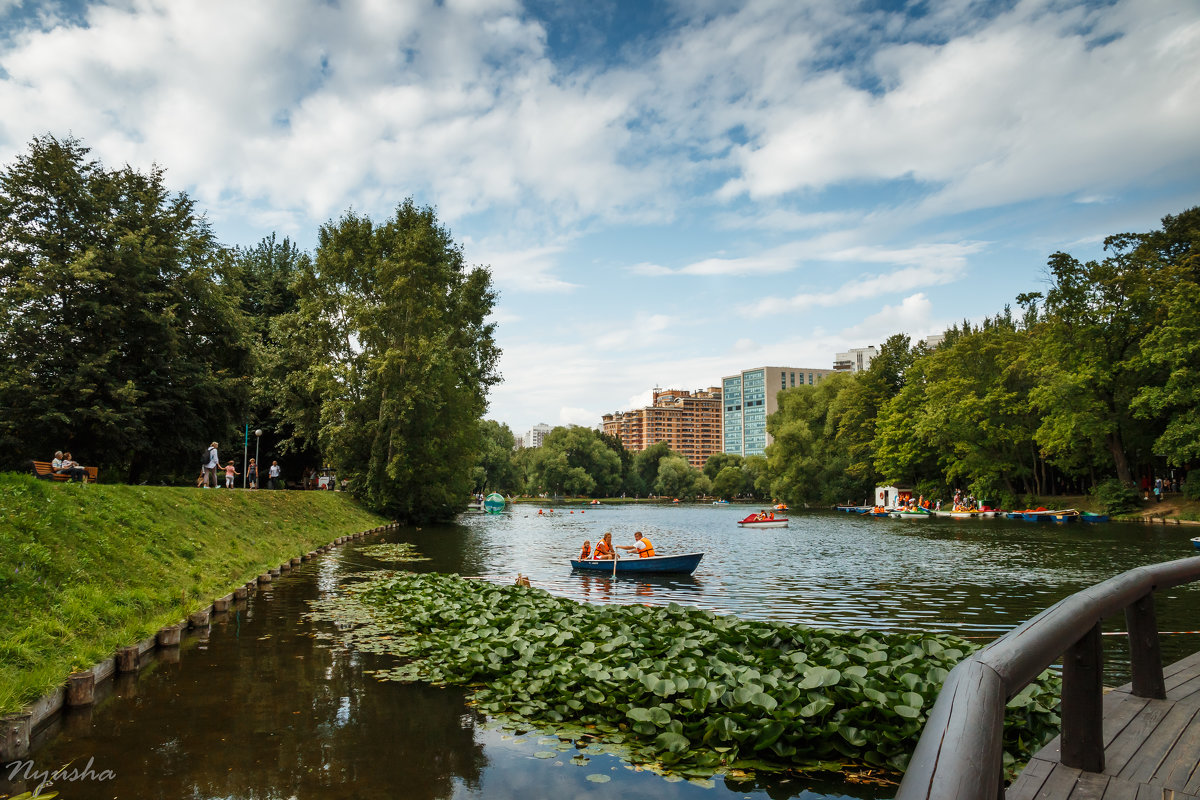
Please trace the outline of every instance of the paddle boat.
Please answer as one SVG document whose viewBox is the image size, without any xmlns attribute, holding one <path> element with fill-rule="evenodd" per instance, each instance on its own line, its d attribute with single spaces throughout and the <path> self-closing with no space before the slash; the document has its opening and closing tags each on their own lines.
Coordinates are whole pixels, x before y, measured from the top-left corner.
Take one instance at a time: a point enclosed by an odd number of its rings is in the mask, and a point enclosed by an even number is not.
<svg viewBox="0 0 1200 800">
<path fill-rule="evenodd" d="M 871 511 L 873 507 L 867 506 L 858 506 L 840 505 L 835 507 L 836 510 L 846 513 L 865 514 Z"/>
<path fill-rule="evenodd" d="M 597 499 L 594 499 L 590 501 L 589 505 L 594 506 L 596 506 L 601 505 L 601 501 Z"/>
<path fill-rule="evenodd" d="M 773 509 L 777 511 L 782 511 L 789 510 L 789 508 L 785 503 L 780 503 L 773 506 Z"/>
<path fill-rule="evenodd" d="M 911 509 L 897 509 L 892 512 L 891 516 L 895 518 L 904 519 L 928 519 L 932 517 L 934 513 L 930 510 L 921 508 L 913 508 Z"/>
<path fill-rule="evenodd" d="M 712 505 L 729 505 L 729 501 L 725 500 L 716 500 L 718 501 L 713 501 Z"/>
<path fill-rule="evenodd" d="M 692 574 L 701 560 L 704 553 L 688 553 L 686 554 L 655 556 L 644 558 L 637 557 L 599 560 L 587 559 L 571 559 L 572 569 L 611 575 L 615 574 L 620 575 L 658 573 L 663 574 Z"/>
<path fill-rule="evenodd" d="M 750 528 L 784 528 L 788 527 L 789 519 L 781 517 L 771 517 L 767 515 L 757 514 L 752 514 L 737 523 L 739 527 Z"/>
</svg>

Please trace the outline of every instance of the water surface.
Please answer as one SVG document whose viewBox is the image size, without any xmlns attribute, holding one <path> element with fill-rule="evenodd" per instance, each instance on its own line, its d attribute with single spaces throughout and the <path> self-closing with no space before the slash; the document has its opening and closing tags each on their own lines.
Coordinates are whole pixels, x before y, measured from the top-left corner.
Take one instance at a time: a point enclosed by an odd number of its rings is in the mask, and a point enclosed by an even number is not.
<svg viewBox="0 0 1200 800">
<path fill-rule="evenodd" d="M 160 660 L 136 676 L 105 684 L 107 695 L 93 710 L 68 714 L 38 735 L 33 760 L 38 771 L 72 763 L 115 772 L 113 781 L 83 781 L 55 786 L 67 798 L 343 798 L 664 798 L 817 798 L 890 796 L 893 790 L 776 779 L 706 788 L 629 769 L 613 756 L 597 756 L 585 768 L 569 764 L 570 751 L 553 760 L 533 757 L 548 746 L 534 730 L 519 737 L 486 728 L 459 690 L 378 682 L 364 673 L 387 663 L 314 636 L 326 626 L 303 618 L 309 600 L 328 595 L 360 571 L 387 566 L 363 554 L 353 542 L 279 580 L 201 636 L 190 636 L 176 659 Z M 686 603 L 740 616 L 849 628 L 946 631 L 985 639 L 1018 624 L 1065 595 L 1135 566 L 1192 555 L 1187 528 L 1132 525 L 1068 526 L 981 520 L 883 520 L 836 514 L 795 514 L 790 528 L 745 531 L 735 526 L 746 507 L 603 507 L 539 515 L 537 506 L 520 506 L 500 516 L 465 515 L 452 527 L 395 530 L 362 542 L 409 541 L 431 560 L 410 567 L 507 582 L 524 573 L 538 587 L 586 602 Z M 690 578 L 626 579 L 574 574 L 565 566 L 585 537 L 594 541 L 608 529 L 618 544 L 631 543 L 633 530 L 642 530 L 662 553 L 704 550 L 706 558 Z M 1197 630 L 1198 589 L 1182 586 L 1159 599 L 1160 628 L 1165 631 Z M 1200 636 L 1168 634 L 1162 639 L 1167 662 L 1200 648 Z M 1108 637 L 1110 683 L 1123 679 L 1120 638 Z M 32 784 L 8 784 L 0 774 L 0 793 L 33 789 Z M 587 781 L 592 774 L 611 778 L 606 784 Z"/>
</svg>

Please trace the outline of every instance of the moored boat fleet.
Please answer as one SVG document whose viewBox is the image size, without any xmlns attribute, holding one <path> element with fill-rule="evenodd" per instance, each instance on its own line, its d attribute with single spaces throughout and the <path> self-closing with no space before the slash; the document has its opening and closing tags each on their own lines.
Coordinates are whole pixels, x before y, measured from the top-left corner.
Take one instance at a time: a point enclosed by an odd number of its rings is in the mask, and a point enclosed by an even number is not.
<svg viewBox="0 0 1200 800">
<path fill-rule="evenodd" d="M 1082 512 L 1074 509 L 1048 509 L 1041 507 L 1034 509 L 1007 511 L 1002 509 L 957 507 L 946 510 L 917 507 L 849 506 L 836 506 L 837 510 L 845 512 L 885 518 L 912 519 L 946 518 L 959 519 L 1005 518 L 1028 521 L 1063 522 L 1084 521 L 1082 522 L 1109 522 L 1109 515 Z"/>
</svg>

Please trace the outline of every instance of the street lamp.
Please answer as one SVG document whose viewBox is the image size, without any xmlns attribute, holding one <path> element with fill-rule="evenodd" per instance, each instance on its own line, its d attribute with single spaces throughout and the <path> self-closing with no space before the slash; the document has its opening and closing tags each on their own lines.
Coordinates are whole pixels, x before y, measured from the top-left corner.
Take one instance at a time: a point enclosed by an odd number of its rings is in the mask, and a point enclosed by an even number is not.
<svg viewBox="0 0 1200 800">
<path fill-rule="evenodd" d="M 255 459 L 256 465 L 256 483 L 258 482 L 259 474 L 261 470 L 261 465 L 259 459 L 259 448 L 261 436 L 263 432 L 261 429 L 256 429 L 254 433 L 256 437 L 256 455 Z"/>
</svg>

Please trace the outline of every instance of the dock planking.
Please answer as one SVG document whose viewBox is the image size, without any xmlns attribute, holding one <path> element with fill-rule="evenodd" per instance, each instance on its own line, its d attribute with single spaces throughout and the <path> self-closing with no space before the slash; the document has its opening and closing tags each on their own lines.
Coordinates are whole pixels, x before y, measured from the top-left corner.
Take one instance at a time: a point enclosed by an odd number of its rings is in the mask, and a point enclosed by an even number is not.
<svg viewBox="0 0 1200 800">
<path fill-rule="evenodd" d="M 1054 739 L 1038 752 L 1004 795 L 1010 800 L 1200 800 L 1200 652 L 1171 665 L 1164 670 L 1167 698 L 1162 700 L 1133 697 L 1131 685 L 1122 686 L 1106 695 L 1104 701 L 1105 770 L 1101 773 L 1082 772 L 1059 764 L 1059 739 Z"/>
</svg>

